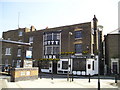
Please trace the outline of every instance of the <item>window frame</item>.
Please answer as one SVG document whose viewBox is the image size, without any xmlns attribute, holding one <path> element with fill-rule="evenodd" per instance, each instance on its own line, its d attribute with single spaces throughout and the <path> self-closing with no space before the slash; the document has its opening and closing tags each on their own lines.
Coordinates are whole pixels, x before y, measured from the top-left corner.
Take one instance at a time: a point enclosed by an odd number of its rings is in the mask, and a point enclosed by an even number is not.
<svg viewBox="0 0 120 90">
<path fill-rule="evenodd" d="M 47 33 L 46 36 L 46 40 L 48 41 L 53 39 L 53 37 L 52 33 Z"/>
<path fill-rule="evenodd" d="M 11 55 L 11 48 L 6 48 L 5 51 L 5 55 Z"/>
<path fill-rule="evenodd" d="M 20 48 L 18 48 L 17 57 L 21 57 L 22 51 L 22 49 Z"/>
<path fill-rule="evenodd" d="M 82 53 L 82 48 L 82 44 L 75 44 L 75 53 Z M 80 45 L 80 47 L 78 48 L 77 45 Z M 80 49 L 81 47 L 81 50 L 78 50 Z"/>
<path fill-rule="evenodd" d="M 60 51 L 60 47 L 59 46 L 53 46 L 53 54 L 59 54 Z M 54 48 L 58 48 L 59 51 L 57 52 L 57 50 L 55 49 L 55 51 L 54 51 Z M 56 53 L 55 53 L 56 52 Z"/>
<path fill-rule="evenodd" d="M 19 31 L 19 35 L 18 33 L 19 36 L 23 36 L 23 31 Z"/>
<path fill-rule="evenodd" d="M 33 43 L 33 41 L 34 37 L 32 36 L 30 37 L 29 38 L 29 43 Z"/>
<path fill-rule="evenodd" d="M 79 31 L 75 31 L 75 38 L 77 39 L 82 38 L 82 31 L 81 30 Z M 79 34 L 79 32 L 80 32 L 80 33 Z"/>
</svg>

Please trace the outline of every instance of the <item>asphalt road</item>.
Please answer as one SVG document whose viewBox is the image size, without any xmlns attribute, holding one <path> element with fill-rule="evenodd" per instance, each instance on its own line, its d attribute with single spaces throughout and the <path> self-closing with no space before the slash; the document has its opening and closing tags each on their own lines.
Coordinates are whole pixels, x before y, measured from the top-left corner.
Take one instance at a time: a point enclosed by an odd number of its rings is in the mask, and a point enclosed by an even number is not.
<svg viewBox="0 0 120 90">
<path fill-rule="evenodd" d="M 51 74 L 41 73 L 43 74 L 39 74 L 39 78 L 66 78 L 66 80 L 68 76 L 66 75 L 68 74 Z M 69 75 L 70 78 L 74 77 L 72 78 L 85 79 L 89 79 L 89 76 L 82 76 L 76 75 L 78 76 L 74 75 L 75 76 Z M 113 76 L 100 76 L 100 79 L 110 79 L 114 80 L 116 78 Z M 91 79 L 97 79 L 99 77 L 97 76 L 90 76 Z M 118 78 L 117 77 L 117 79 L 118 79 Z"/>
</svg>

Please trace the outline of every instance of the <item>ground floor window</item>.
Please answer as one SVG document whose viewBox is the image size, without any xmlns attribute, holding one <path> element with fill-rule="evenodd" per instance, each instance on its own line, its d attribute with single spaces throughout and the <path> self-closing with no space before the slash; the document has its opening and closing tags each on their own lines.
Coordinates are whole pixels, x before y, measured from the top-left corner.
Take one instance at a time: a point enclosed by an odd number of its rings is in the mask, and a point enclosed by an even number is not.
<svg viewBox="0 0 120 90">
<path fill-rule="evenodd" d="M 17 60 L 17 66 L 15 67 L 20 68 L 21 62 L 21 60 Z"/>
<path fill-rule="evenodd" d="M 77 59 L 73 59 L 73 70 L 76 71 L 86 71 L 86 59 L 82 58 L 75 58 Z"/>
<path fill-rule="evenodd" d="M 48 61 L 42 61 L 41 64 L 41 69 L 49 69 L 50 65 L 50 62 Z"/>
<path fill-rule="evenodd" d="M 117 62 L 112 62 L 112 72 L 113 74 L 117 74 L 118 72 L 118 66 Z"/>
<path fill-rule="evenodd" d="M 68 61 L 62 61 L 62 69 L 68 69 Z"/>
<path fill-rule="evenodd" d="M 8 59 L 6 59 L 5 61 L 5 65 L 7 68 L 8 64 Z"/>
<path fill-rule="evenodd" d="M 15 65 L 15 60 L 12 60 L 12 67 L 16 66 Z"/>
</svg>

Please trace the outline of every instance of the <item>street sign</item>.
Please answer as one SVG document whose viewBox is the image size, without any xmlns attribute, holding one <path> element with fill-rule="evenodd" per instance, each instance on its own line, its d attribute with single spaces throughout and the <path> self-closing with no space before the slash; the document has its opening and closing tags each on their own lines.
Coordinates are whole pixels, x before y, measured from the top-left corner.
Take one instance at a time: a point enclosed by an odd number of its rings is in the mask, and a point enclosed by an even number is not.
<svg viewBox="0 0 120 90">
<path fill-rule="evenodd" d="M 32 51 L 27 50 L 26 53 L 26 57 L 27 59 L 31 59 L 32 57 Z"/>
</svg>

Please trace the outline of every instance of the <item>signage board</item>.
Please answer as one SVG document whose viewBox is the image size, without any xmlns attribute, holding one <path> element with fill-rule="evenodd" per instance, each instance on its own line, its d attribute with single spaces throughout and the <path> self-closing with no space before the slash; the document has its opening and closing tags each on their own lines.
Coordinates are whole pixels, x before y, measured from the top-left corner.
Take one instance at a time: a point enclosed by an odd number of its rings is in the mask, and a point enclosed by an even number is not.
<svg viewBox="0 0 120 90">
<path fill-rule="evenodd" d="M 32 58 L 32 51 L 27 50 L 26 53 L 26 58 L 28 58 L 28 59 Z"/>
<path fill-rule="evenodd" d="M 24 60 L 24 68 L 32 68 L 32 60 Z"/>
</svg>

